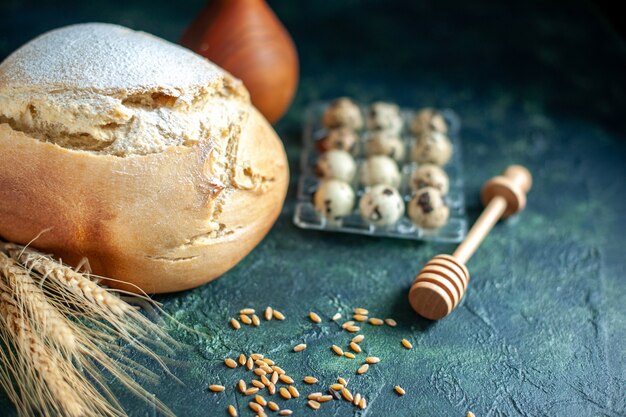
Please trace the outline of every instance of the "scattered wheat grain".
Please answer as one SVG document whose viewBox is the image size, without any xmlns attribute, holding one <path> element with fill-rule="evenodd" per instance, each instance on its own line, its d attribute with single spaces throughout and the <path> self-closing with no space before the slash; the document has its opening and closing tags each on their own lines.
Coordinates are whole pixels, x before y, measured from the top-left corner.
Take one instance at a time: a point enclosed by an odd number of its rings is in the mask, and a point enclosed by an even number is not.
<svg viewBox="0 0 626 417">
<path fill-rule="evenodd" d="M 368 322 L 372 325 L 376 326 L 380 326 L 384 324 L 384 322 L 382 319 L 378 318 L 369 318 Z"/>
<path fill-rule="evenodd" d="M 344 378 L 340 377 L 339 376 L 338 381 L 339 383 L 344 386 L 344 387 L 348 385 L 348 383 Z"/>
<path fill-rule="evenodd" d="M 366 373 L 369 369 L 369 364 L 365 363 L 358 368 L 356 372 L 358 374 L 362 374 Z"/>
<path fill-rule="evenodd" d="M 312 400 L 316 400 L 323 395 L 322 394 L 321 392 L 313 392 L 315 393 L 310 393 L 307 397 L 307 399 Z"/>
<path fill-rule="evenodd" d="M 273 317 L 277 320 L 281 321 L 285 320 L 285 316 L 279 311 L 278 310 L 274 310 L 273 313 Z"/>
<path fill-rule="evenodd" d="M 258 380 L 252 380 L 251 379 L 250 384 L 260 389 L 264 389 L 265 388 L 265 384 L 262 381 Z"/>
<path fill-rule="evenodd" d="M 410 341 L 406 339 L 402 339 L 401 343 L 404 348 L 408 349 L 412 349 L 413 346 Z"/>
<path fill-rule="evenodd" d="M 307 405 L 311 408 L 315 410 L 317 410 L 320 408 L 321 404 L 318 402 L 314 400 L 309 400 L 307 403 Z"/>
<path fill-rule="evenodd" d="M 228 367 L 232 369 L 236 368 L 238 366 L 237 363 L 237 362 L 230 358 L 226 358 L 225 360 L 224 358 L 224 364 Z"/>
<path fill-rule="evenodd" d="M 238 415 L 237 411 L 233 405 L 229 405 L 227 409 L 228 412 L 231 417 L 237 417 Z"/>
<path fill-rule="evenodd" d="M 293 384 L 294 382 L 294 381 L 291 377 L 286 374 L 281 374 L 283 375 L 280 375 L 279 379 L 286 384 Z"/>
<path fill-rule="evenodd" d="M 270 379 L 268 379 L 266 375 L 262 375 L 261 377 L 260 375 L 260 379 L 264 386 L 266 387 L 270 385 L 272 383 Z"/>
<path fill-rule="evenodd" d="M 267 406 L 270 410 L 275 412 L 280 410 L 280 408 L 277 403 L 273 402 L 274 401 L 269 401 Z"/>
<path fill-rule="evenodd" d="M 270 321 L 272 319 L 273 315 L 273 311 L 272 307 L 268 306 L 265 310 L 264 313 L 264 317 L 266 321 Z"/>
<path fill-rule="evenodd" d="M 295 346 L 294 345 L 293 351 L 296 352 L 300 352 L 306 349 L 307 345 L 304 343 L 302 343 Z"/>
<path fill-rule="evenodd" d="M 355 343 L 361 343 L 364 339 L 364 335 L 356 335 L 351 341 Z"/>
<path fill-rule="evenodd" d="M 213 392 L 223 392 L 225 389 L 225 387 L 221 385 L 213 384 L 208 387 L 209 390 Z"/>
<path fill-rule="evenodd" d="M 336 313 L 336 314 L 332 316 L 331 320 L 334 321 L 340 320 L 339 319 L 343 316 L 339 313 Z"/>
<path fill-rule="evenodd" d="M 257 403 L 255 402 L 249 402 L 248 405 L 251 410 L 257 413 L 259 413 L 263 411 L 263 407 Z"/>
<path fill-rule="evenodd" d="M 245 308 L 241 310 L 240 309 L 240 314 L 246 315 L 250 315 L 255 313 L 255 310 L 251 308 Z"/>
<path fill-rule="evenodd" d="M 361 347 L 356 343 L 355 342 L 351 342 L 349 345 L 350 349 L 354 351 L 356 353 L 361 353 L 362 351 Z"/>
<path fill-rule="evenodd" d="M 345 386 L 339 383 L 335 383 L 330 386 L 330 389 L 336 391 L 341 391 L 344 387 Z"/>
<path fill-rule="evenodd" d="M 362 397 L 359 404 L 359 408 L 361 409 L 365 409 L 367 406 L 367 402 L 365 398 L 366 397 Z"/>
<path fill-rule="evenodd" d="M 399 386 L 395 386 L 394 389 L 397 394 L 401 396 L 402 396 L 406 394 L 406 392 L 403 388 Z"/>
<path fill-rule="evenodd" d="M 388 318 L 386 320 L 385 318 L 385 322 L 388 326 L 392 327 L 396 327 L 397 326 L 397 322 L 394 319 Z"/>
<path fill-rule="evenodd" d="M 345 387 L 341 390 L 341 394 L 346 401 L 351 402 L 353 401 L 353 396 L 351 392 L 346 388 Z"/>
<path fill-rule="evenodd" d="M 230 319 L 230 324 L 233 329 L 238 330 L 241 328 L 241 325 L 237 319 L 233 318 Z"/>
<path fill-rule="evenodd" d="M 310 312 L 309 315 L 310 320 L 315 323 L 321 323 L 322 320 L 321 319 L 319 315 L 314 312 Z"/>
<path fill-rule="evenodd" d="M 371 364 L 376 364 L 380 362 L 380 358 L 372 356 L 370 357 L 368 357 L 365 359 L 366 363 Z"/>
<path fill-rule="evenodd" d="M 322 396 L 318 397 L 316 401 L 322 403 L 330 401 L 334 398 L 332 395 L 320 395 Z"/>
<path fill-rule="evenodd" d="M 240 321 L 245 324 L 248 325 L 250 325 L 252 322 L 251 318 L 249 316 L 245 315 L 241 314 L 243 315 L 240 315 Z"/>
<path fill-rule="evenodd" d="M 368 317 L 364 315 L 361 315 L 355 314 L 353 317 L 354 320 L 360 322 L 364 322 L 368 320 Z"/>
<path fill-rule="evenodd" d="M 278 366 L 274 365 L 273 367 L 272 365 L 272 369 L 279 374 L 283 374 L 286 372 L 283 369 Z"/>
<path fill-rule="evenodd" d="M 252 316 L 252 324 L 256 327 L 258 327 L 260 325 L 260 321 L 259 317 L 255 314 L 253 315 Z"/>
<path fill-rule="evenodd" d="M 289 416 L 293 414 L 293 411 L 289 409 L 284 409 L 280 411 L 279 410 L 278 415 L 283 416 Z"/>
<path fill-rule="evenodd" d="M 303 378 L 303 382 L 304 382 L 307 384 L 314 384 L 318 382 L 318 379 L 312 376 L 306 376 Z"/>
<path fill-rule="evenodd" d="M 262 396 L 258 394 L 256 395 L 255 396 L 255 401 L 260 405 L 264 407 L 267 405 L 267 400 Z"/>
<path fill-rule="evenodd" d="M 348 321 L 346 322 L 345 322 L 340 326 L 344 329 L 346 329 L 346 328 L 351 326 L 355 324 L 355 321 Z"/>
<path fill-rule="evenodd" d="M 369 313 L 370 312 L 366 309 L 362 308 L 356 308 L 353 310 L 354 314 L 364 315 L 368 315 Z"/>
<path fill-rule="evenodd" d="M 300 394 L 296 387 L 292 385 L 291 384 L 288 388 L 288 390 L 293 398 L 297 398 L 301 395 Z"/>
<path fill-rule="evenodd" d="M 248 396 L 253 395 L 259 392 L 259 388 L 255 387 L 249 387 L 251 388 L 247 388 L 244 392 L 244 395 Z"/>
<path fill-rule="evenodd" d="M 353 353 L 349 352 L 345 351 L 347 352 L 344 352 L 344 356 L 347 358 L 351 359 L 355 359 L 356 357 Z"/>
<path fill-rule="evenodd" d="M 285 399 L 290 399 L 292 398 L 291 394 L 287 388 L 283 387 L 282 386 L 279 390 L 279 395 Z"/>
<path fill-rule="evenodd" d="M 244 380 L 240 379 L 237 386 L 239 390 L 241 393 L 245 393 L 246 389 L 247 389 L 246 384 Z"/>
<path fill-rule="evenodd" d="M 334 353 L 339 356 L 343 356 L 343 351 L 340 347 L 336 345 L 332 345 L 331 348 Z"/>
<path fill-rule="evenodd" d="M 352 333 L 360 331 L 362 329 L 358 326 L 354 326 L 354 325 L 346 328 L 347 331 Z"/>
</svg>

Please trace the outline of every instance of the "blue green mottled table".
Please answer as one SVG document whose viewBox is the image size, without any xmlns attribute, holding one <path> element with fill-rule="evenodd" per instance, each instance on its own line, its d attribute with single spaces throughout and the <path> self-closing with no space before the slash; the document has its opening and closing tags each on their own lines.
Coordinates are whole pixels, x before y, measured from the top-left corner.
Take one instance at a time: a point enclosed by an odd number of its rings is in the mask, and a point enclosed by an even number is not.
<svg viewBox="0 0 626 417">
<path fill-rule="evenodd" d="M 332 2 L 275 0 L 270 2 L 295 37 L 302 64 L 302 81 L 293 106 L 277 128 L 287 147 L 293 175 L 288 199 L 281 216 L 269 235 L 246 259 L 220 279 L 192 291 L 159 298 L 166 311 L 185 324 L 209 335 L 205 339 L 173 328 L 172 333 L 190 346 L 171 359 L 171 365 L 183 386 L 164 376 L 161 384 L 149 387 L 180 416 L 221 416 L 229 403 L 238 404 L 242 415 L 252 414 L 232 388 L 244 371 L 228 371 L 220 361 L 224 356 L 257 351 L 270 355 L 297 379 L 312 373 L 328 384 L 340 375 L 350 379 L 350 386 L 368 397 L 369 407 L 361 412 L 338 400 L 313 413 L 302 398 L 288 402 L 297 415 L 342 416 L 463 416 L 470 409 L 478 416 L 626 416 L 626 384 L 624 348 L 626 341 L 626 215 L 626 47 L 593 6 L 583 1 L 509 2 L 341 0 Z M 513 220 L 497 226 L 469 264 L 473 279 L 461 306 L 449 317 L 435 324 L 420 319 L 411 312 L 405 295 L 418 268 L 433 255 L 454 250 L 451 246 L 301 231 L 292 225 L 302 111 L 308 102 L 346 94 L 361 100 L 391 99 L 407 106 L 435 105 L 454 108 L 463 118 L 463 148 L 470 219 L 479 213 L 478 191 L 483 181 L 514 161 L 530 167 L 536 180 L 526 211 Z M 115 22 L 175 40 L 202 5 L 200 0 L 180 2 L 152 1 L 1 1 L 0 6 L 0 58 L 40 32 L 66 24 L 88 21 Z M 353 374 L 359 363 L 330 355 L 330 344 L 346 345 L 350 337 L 326 319 L 338 311 L 348 314 L 356 305 L 369 308 L 375 316 L 396 318 L 398 328 L 365 326 L 364 350 L 383 359 L 364 376 Z M 242 306 L 261 307 L 275 305 L 289 318 L 234 332 L 226 323 Z M 153 410 L 121 393 L 131 416 L 152 416 Z M 224 394 L 209 394 L 206 389 L 208 383 L 222 383 L 229 387 Z M 313 325 L 305 319 L 311 309 L 325 317 L 323 325 Z M 15 415 L 5 397 L 0 398 L 0 415 Z M 305 340 L 310 348 L 299 354 L 291 353 L 291 346 Z M 408 392 L 400 398 L 391 391 L 396 383 Z M 399 347 L 402 337 L 413 342 L 410 352 Z M 301 393 L 314 391 L 299 384 Z"/>
</svg>

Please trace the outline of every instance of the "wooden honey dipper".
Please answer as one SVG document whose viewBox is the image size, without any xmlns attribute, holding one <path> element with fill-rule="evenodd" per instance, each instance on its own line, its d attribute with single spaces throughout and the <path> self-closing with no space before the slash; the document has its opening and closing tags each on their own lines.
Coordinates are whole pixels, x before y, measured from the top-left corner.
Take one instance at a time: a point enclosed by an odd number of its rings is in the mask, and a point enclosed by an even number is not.
<svg viewBox="0 0 626 417">
<path fill-rule="evenodd" d="M 470 276 L 465 264 L 470 258 L 495 224 L 501 218 L 505 218 L 522 210 L 526 203 L 526 194 L 532 187 L 532 176 L 526 168 L 518 165 L 511 165 L 499 176 L 493 178 L 486 182 L 481 191 L 481 200 L 485 209 L 470 230 L 462 243 L 458 246 L 453 255 L 441 254 L 434 257 L 428 262 L 417 275 L 409 292 L 409 301 L 413 309 L 419 314 L 427 319 L 438 320 L 448 315 L 456 307 L 466 291 Z"/>
</svg>

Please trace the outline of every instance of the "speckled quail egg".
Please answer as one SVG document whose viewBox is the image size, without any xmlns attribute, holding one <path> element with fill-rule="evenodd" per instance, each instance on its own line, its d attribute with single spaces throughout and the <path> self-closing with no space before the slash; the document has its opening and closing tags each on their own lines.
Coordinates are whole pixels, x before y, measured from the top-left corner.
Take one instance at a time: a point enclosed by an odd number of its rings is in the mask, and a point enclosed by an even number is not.
<svg viewBox="0 0 626 417">
<path fill-rule="evenodd" d="M 328 130 L 325 136 L 320 139 L 316 142 L 317 149 L 322 153 L 336 149 L 345 151 L 351 153 L 355 150 L 356 145 L 359 139 L 357 134 L 351 129 L 344 127 L 337 128 Z"/>
<path fill-rule="evenodd" d="M 367 223 L 379 226 L 387 226 L 395 224 L 403 215 L 405 210 L 404 202 L 400 194 L 395 188 L 388 185 L 381 184 L 367 189 L 361 198 L 359 204 L 359 208 L 361 216 Z"/>
<path fill-rule="evenodd" d="M 419 135 L 433 131 L 439 132 L 444 134 L 448 132 L 448 125 L 442 113 L 432 108 L 425 108 L 417 113 L 413 118 L 410 125 L 411 130 L 414 134 Z"/>
<path fill-rule="evenodd" d="M 425 229 L 436 229 L 442 227 L 447 223 L 449 216 L 449 209 L 444 200 L 443 195 L 435 188 L 431 187 L 427 187 L 418 190 L 408 205 L 408 215 L 412 222 L 418 226 Z"/>
<path fill-rule="evenodd" d="M 420 163 L 430 163 L 442 166 L 446 164 L 451 158 L 453 150 L 452 144 L 446 135 L 442 133 L 433 131 L 421 135 L 416 138 L 412 146 L 411 153 L 411 160 Z"/>
<path fill-rule="evenodd" d="M 351 213 L 355 202 L 355 195 L 353 189 L 348 183 L 338 180 L 331 179 L 321 182 L 313 197 L 313 202 L 316 210 L 324 217 L 332 220 L 336 220 Z"/>
<path fill-rule="evenodd" d="M 346 182 L 351 182 L 356 172 L 356 164 L 353 157 L 348 152 L 341 150 L 331 150 L 321 155 L 317 162 L 315 170 L 318 177 L 324 179 L 337 179 Z"/>
<path fill-rule="evenodd" d="M 396 134 L 391 133 L 384 131 L 375 131 L 365 143 L 365 151 L 367 156 L 382 155 L 388 156 L 397 161 L 403 161 L 405 154 L 405 145 L 401 138 Z"/>
<path fill-rule="evenodd" d="M 372 186 L 380 184 L 390 185 L 397 188 L 400 185 L 401 177 L 397 164 L 394 160 L 386 156 L 379 155 L 368 158 L 362 165 L 360 173 L 360 182 L 365 186 Z"/>
<path fill-rule="evenodd" d="M 382 130 L 393 133 L 398 134 L 401 132 L 403 125 L 403 120 L 398 105 L 386 102 L 375 102 L 369 106 L 367 114 L 367 127 L 371 130 Z"/>
<path fill-rule="evenodd" d="M 410 180 L 410 185 L 413 190 L 416 190 L 427 187 L 433 187 L 440 191 L 442 195 L 446 195 L 449 190 L 449 178 L 445 171 L 439 166 L 432 164 L 422 164 L 412 174 Z"/>
<path fill-rule="evenodd" d="M 346 97 L 342 97 L 332 101 L 325 111 L 322 118 L 322 123 L 325 127 L 330 129 L 340 127 L 344 127 L 355 130 L 360 130 L 363 126 L 363 118 L 359 106 L 350 99 Z"/>
</svg>

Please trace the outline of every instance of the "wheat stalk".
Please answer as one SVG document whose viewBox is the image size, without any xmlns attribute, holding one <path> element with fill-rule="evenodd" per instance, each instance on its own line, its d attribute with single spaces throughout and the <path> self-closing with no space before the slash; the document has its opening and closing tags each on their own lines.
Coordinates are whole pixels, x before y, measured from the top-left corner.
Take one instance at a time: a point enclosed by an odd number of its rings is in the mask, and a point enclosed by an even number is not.
<svg viewBox="0 0 626 417">
<path fill-rule="evenodd" d="M 7 281 L 8 286 L 3 293 L 1 297 L 8 297 L 11 289 L 15 294 L 15 299 L 23 302 L 23 308 L 27 310 L 37 328 L 42 336 L 49 340 L 57 347 L 69 353 L 76 351 L 76 339 L 74 327 L 70 321 L 55 308 L 54 308 L 47 299 L 41 286 L 36 285 L 31 275 L 25 270 L 16 264 L 16 262 L 3 253 L 0 253 L 0 264 L 3 276 Z"/>
<path fill-rule="evenodd" d="M 62 292 L 66 301 L 79 305 L 81 309 L 88 309 L 88 319 L 96 317 L 105 321 L 113 328 L 117 336 L 121 337 L 159 362 L 166 368 L 159 357 L 151 353 L 151 349 L 147 348 L 145 344 L 161 348 L 171 352 L 171 348 L 180 346 L 160 328 L 115 294 L 102 287 L 92 280 L 90 275 L 81 273 L 62 263 L 48 256 L 29 248 L 5 242 L 0 248 L 4 248 L 11 258 L 22 264 L 26 269 L 34 271 L 41 275 L 46 283 L 51 281 L 56 285 L 54 290 Z M 149 299 L 145 295 L 144 300 Z"/>
<path fill-rule="evenodd" d="M 40 274 L 54 280 L 58 283 L 72 290 L 102 312 L 122 316 L 133 308 L 121 300 L 115 295 L 100 286 L 82 273 L 76 271 L 60 262 L 58 262 L 48 256 L 39 253 L 31 249 L 12 244 L 5 244 L 4 248 L 14 260 L 18 261 L 23 264 L 26 268 L 35 270 Z"/>
<path fill-rule="evenodd" d="M 132 393 L 155 406 L 164 416 L 175 416 L 168 408 L 137 383 L 130 375 L 157 380 L 156 374 L 129 359 L 116 342 L 117 336 L 126 339 L 132 346 L 154 358 L 167 370 L 161 359 L 136 338 L 147 340 L 152 335 L 162 336 L 166 341 L 169 335 L 120 298 L 91 280 L 89 275 L 82 274 L 48 256 L 21 246 L 0 242 L 0 339 L 8 349 L 0 349 L 0 360 L 4 366 L 0 376 L 0 383 L 16 406 L 20 416 L 31 416 L 38 410 L 44 415 L 59 415 L 71 417 L 86 415 L 119 416 L 126 415 L 110 390 L 101 371 L 102 367 Z M 96 390 L 89 381 L 98 385 L 106 398 Z M 65 395 L 67 387 L 74 392 L 72 396 Z"/>
<path fill-rule="evenodd" d="M 56 359 L 28 324 L 14 299 L 10 295 L 3 291 L 0 300 L 0 315 L 4 324 L 2 330 L 7 332 L 16 351 L 20 353 L 21 370 L 33 370 L 36 374 L 33 380 L 40 379 L 46 384 L 38 384 L 36 393 L 31 391 L 29 395 L 34 395 L 40 398 L 39 406 L 42 410 L 53 409 L 68 416 L 77 417 L 83 416 L 87 408 L 81 399 L 62 376 L 63 374 L 59 368 Z M 34 387 L 19 387 L 30 391 Z M 42 394 L 43 390 L 48 390 L 50 395 Z M 57 401 L 58 403 L 50 403 L 49 400 Z M 32 366 L 23 366 L 27 364 Z"/>
</svg>

